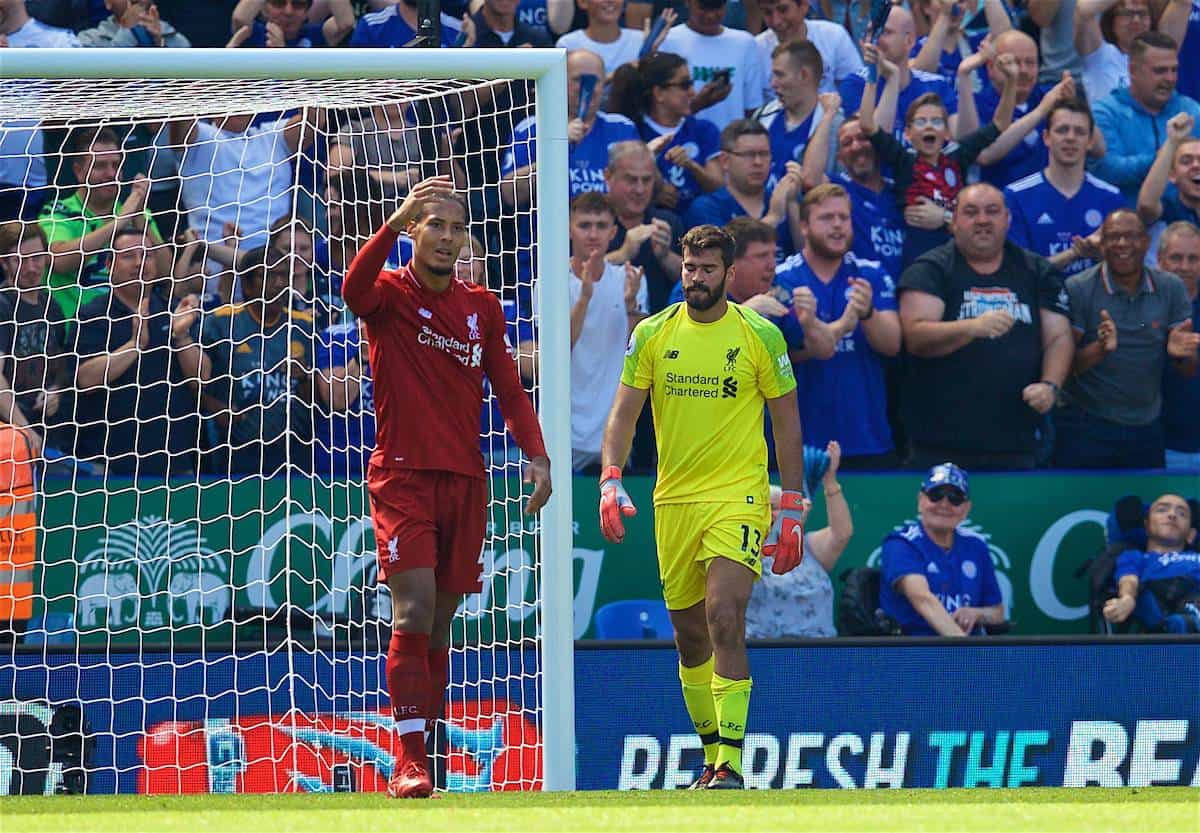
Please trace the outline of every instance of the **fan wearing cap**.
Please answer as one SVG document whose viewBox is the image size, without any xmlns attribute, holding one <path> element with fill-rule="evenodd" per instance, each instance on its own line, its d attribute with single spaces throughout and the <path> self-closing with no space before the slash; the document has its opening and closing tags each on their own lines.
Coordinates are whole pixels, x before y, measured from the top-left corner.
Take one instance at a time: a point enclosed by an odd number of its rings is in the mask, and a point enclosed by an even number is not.
<svg viewBox="0 0 1200 833">
<path fill-rule="evenodd" d="M 971 510 L 968 474 L 956 465 L 948 462 L 930 468 L 918 495 L 918 519 L 889 534 L 883 542 L 880 605 L 884 612 L 897 621 L 905 635 L 963 636 L 982 632 L 982 626 L 999 624 L 1005 619 L 1004 606 L 986 541 L 979 535 L 960 528 Z"/>
</svg>

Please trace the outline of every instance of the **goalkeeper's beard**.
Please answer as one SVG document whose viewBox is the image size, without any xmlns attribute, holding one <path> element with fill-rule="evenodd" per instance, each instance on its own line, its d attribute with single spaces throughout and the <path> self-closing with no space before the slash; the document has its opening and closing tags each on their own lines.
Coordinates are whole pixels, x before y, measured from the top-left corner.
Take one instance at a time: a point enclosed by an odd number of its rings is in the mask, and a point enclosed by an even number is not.
<svg viewBox="0 0 1200 833">
<path fill-rule="evenodd" d="M 725 290 L 727 278 L 723 278 L 719 285 L 712 287 L 696 285 L 684 291 L 687 306 L 698 311 L 705 311 L 715 306 L 719 299 L 725 296 Z"/>
</svg>

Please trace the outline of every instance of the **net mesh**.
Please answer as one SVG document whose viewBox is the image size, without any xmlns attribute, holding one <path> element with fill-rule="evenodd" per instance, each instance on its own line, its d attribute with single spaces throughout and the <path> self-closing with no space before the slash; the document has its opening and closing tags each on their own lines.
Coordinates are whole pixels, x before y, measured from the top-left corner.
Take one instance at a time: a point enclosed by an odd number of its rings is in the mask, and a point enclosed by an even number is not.
<svg viewBox="0 0 1200 833">
<path fill-rule="evenodd" d="M 525 82 L 113 80 L 8 81 L 0 90 L 0 201 L 27 221 L 0 227 L 0 346 L 4 378 L 0 417 L 17 426 L 0 437 L 0 496 L 13 545 L 0 553 L 0 620 L 16 701 L 83 702 L 96 745 L 85 781 L 88 792 L 261 792 L 383 789 L 397 757 L 383 671 L 391 613 L 386 588 L 376 584 L 376 558 L 364 480 L 374 429 L 372 390 L 362 329 L 340 300 L 340 280 L 354 254 L 417 180 L 449 173 L 470 200 L 472 241 L 458 263 L 461 278 L 487 283 L 502 299 L 523 381 L 538 406 L 529 268 L 532 238 L 516 230 L 519 215 L 531 228 L 532 205 L 514 208 L 499 197 L 501 147 L 516 124 L 533 112 L 532 85 Z M 541 785 L 538 530 L 521 516 L 520 457 L 489 392 L 480 416 L 480 446 L 491 477 L 490 520 L 481 557 L 484 591 L 465 600 L 454 620 L 447 717 L 434 734 L 438 782 L 450 790 L 531 789 Z M 394 268 L 409 255 L 403 237 L 388 264 Z M 51 782 L 71 777 L 71 765 L 57 764 Z"/>
</svg>

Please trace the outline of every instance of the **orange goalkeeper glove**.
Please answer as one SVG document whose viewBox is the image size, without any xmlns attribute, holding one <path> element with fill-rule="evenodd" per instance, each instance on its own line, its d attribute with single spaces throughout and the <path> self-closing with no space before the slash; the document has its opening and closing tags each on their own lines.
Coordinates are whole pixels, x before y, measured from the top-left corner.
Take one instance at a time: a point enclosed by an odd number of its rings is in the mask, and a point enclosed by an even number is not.
<svg viewBox="0 0 1200 833">
<path fill-rule="evenodd" d="M 773 523 L 762 550 L 764 555 L 773 556 L 772 572 L 776 574 L 785 574 L 798 566 L 803 557 L 804 524 L 812 504 L 802 492 L 785 490 L 781 496 L 779 513 Z"/>
<path fill-rule="evenodd" d="M 601 531 L 607 540 L 614 543 L 622 543 L 625 532 L 623 518 L 636 515 L 637 510 L 622 483 L 620 469 L 615 466 L 609 466 L 603 471 L 600 483 L 600 501 L 599 506 Z"/>
</svg>

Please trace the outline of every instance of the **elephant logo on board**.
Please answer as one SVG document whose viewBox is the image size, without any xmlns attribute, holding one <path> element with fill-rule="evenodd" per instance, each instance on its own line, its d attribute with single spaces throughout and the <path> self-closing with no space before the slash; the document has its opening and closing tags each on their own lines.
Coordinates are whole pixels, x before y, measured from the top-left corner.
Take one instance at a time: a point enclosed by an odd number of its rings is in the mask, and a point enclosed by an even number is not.
<svg viewBox="0 0 1200 833">
<path fill-rule="evenodd" d="M 98 545 L 80 560 L 76 590 L 76 621 L 81 631 L 192 625 L 217 623 L 226 620 L 233 600 L 229 559 L 208 547 L 197 520 L 176 523 L 156 516 L 145 516 L 107 530 Z"/>
</svg>

